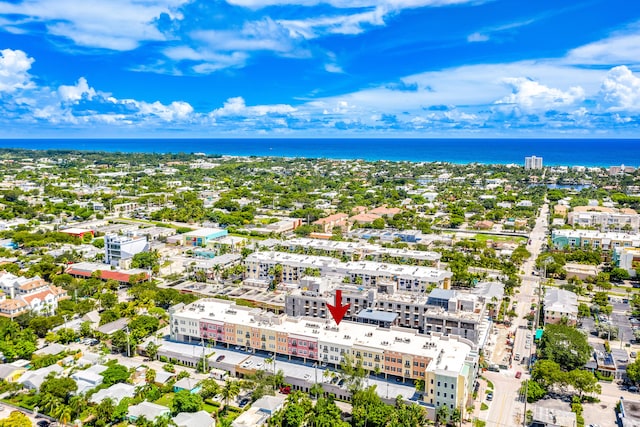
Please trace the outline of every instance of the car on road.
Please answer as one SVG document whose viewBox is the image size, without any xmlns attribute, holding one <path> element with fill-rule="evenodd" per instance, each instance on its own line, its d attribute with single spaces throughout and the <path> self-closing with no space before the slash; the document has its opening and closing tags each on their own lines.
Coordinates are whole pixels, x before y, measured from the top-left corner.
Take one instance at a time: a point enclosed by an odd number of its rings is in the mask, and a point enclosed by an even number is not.
<svg viewBox="0 0 640 427">
<path fill-rule="evenodd" d="M 49 421 L 45 420 L 41 420 L 36 423 L 36 425 L 39 427 L 49 427 L 51 423 Z"/>
<path fill-rule="evenodd" d="M 515 375 L 516 380 L 517 379 L 520 379 L 522 375 L 522 372 L 521 371 L 517 371 Z"/>
<path fill-rule="evenodd" d="M 491 392 L 489 392 L 486 396 L 486 400 L 488 401 L 492 401 L 493 397 L 493 393 Z"/>
<path fill-rule="evenodd" d="M 225 355 L 221 355 L 216 358 L 216 362 L 221 362 L 223 359 L 224 361 Z"/>
<path fill-rule="evenodd" d="M 630 386 L 628 389 L 629 392 L 638 392 L 638 390 L 639 390 L 637 386 Z"/>
</svg>

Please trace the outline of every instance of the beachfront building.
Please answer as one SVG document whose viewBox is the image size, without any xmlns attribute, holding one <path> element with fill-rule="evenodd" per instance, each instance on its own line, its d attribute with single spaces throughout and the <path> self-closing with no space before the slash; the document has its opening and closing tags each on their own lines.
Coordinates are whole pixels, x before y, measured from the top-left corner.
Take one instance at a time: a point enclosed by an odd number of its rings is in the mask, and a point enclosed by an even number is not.
<svg viewBox="0 0 640 427">
<path fill-rule="evenodd" d="M 503 286 L 497 282 L 477 287 L 478 294 L 436 288 L 427 295 L 417 295 L 412 292 L 395 292 L 391 288 L 391 293 L 387 294 L 374 288 L 367 288 L 331 282 L 325 278 L 305 277 L 301 281 L 298 289 L 288 289 L 285 299 L 284 310 L 288 316 L 310 316 L 324 319 L 330 317 L 326 306 L 327 302 L 333 303 L 336 289 L 342 290 L 342 304 L 350 304 L 345 316 L 346 320 L 374 325 L 385 328 L 396 326 L 414 329 L 424 333 L 441 333 L 447 335 L 456 335 L 467 339 L 481 347 L 485 341 L 491 324 L 490 314 L 486 304 L 491 303 L 492 295 L 502 295 Z"/>
<path fill-rule="evenodd" d="M 295 238 L 284 241 L 280 245 L 281 248 L 286 248 L 292 252 L 319 255 L 326 255 L 338 258 L 353 260 L 366 260 L 379 262 L 400 263 L 407 263 L 407 261 L 411 261 L 416 264 L 438 268 L 440 263 L 441 254 L 437 252 L 412 250 L 408 249 L 388 248 L 375 244 L 364 242 L 352 242 L 302 238 Z"/>
<path fill-rule="evenodd" d="M 349 355 L 355 360 L 361 360 L 364 368 L 372 373 L 378 371 L 386 375 L 404 380 L 425 380 L 425 403 L 438 407 L 445 404 L 453 409 L 466 407 L 478 369 L 478 354 L 472 342 L 462 338 L 435 333 L 424 335 L 410 329 L 394 327 L 387 329 L 367 324 L 345 321 L 336 326 L 335 321 L 306 317 L 292 317 L 243 306 L 237 306 L 234 302 L 212 298 L 200 300 L 185 306 L 180 305 L 170 309 L 170 335 L 172 340 L 199 344 L 203 339 L 228 346 L 242 346 L 251 350 L 298 360 L 310 364 L 321 362 L 336 367 L 345 360 L 345 355 Z"/>
<path fill-rule="evenodd" d="M 567 223 L 573 226 L 590 227 L 596 227 L 604 231 L 619 231 L 638 232 L 640 225 L 640 217 L 635 210 L 627 208 L 618 209 L 600 206 L 577 206 L 568 214 Z"/>
<path fill-rule="evenodd" d="M 526 170 L 530 170 L 541 169 L 543 168 L 543 159 L 542 157 L 532 156 L 528 156 L 530 157 L 525 157 L 525 164 L 524 166 Z"/>
<path fill-rule="evenodd" d="M 601 249 L 606 251 L 621 247 L 640 247 L 640 235 L 618 232 L 604 232 L 593 230 L 581 230 L 560 229 L 552 231 L 552 244 L 555 249 L 576 248 L 586 248 Z"/>
<path fill-rule="evenodd" d="M 145 236 L 136 237 L 132 237 L 116 235 L 106 235 L 104 239 L 105 257 L 104 262 L 110 265 L 124 268 L 128 267 L 133 256 L 139 253 L 149 251 L 149 244 Z"/>
<path fill-rule="evenodd" d="M 301 278 L 307 275 L 308 270 L 316 270 L 322 275 L 346 278 L 346 281 L 366 287 L 384 286 L 400 290 L 424 293 L 435 287 L 449 288 L 453 273 L 429 267 L 381 263 L 372 261 L 342 262 L 335 258 L 270 251 L 268 252 L 254 252 L 245 259 L 246 271 L 245 278 L 252 279 L 270 280 L 274 279 L 274 271 L 276 264 L 282 267 L 281 281 L 291 283 L 298 283 Z"/>
<path fill-rule="evenodd" d="M 210 243 L 222 238 L 228 235 L 227 230 L 218 228 L 202 228 L 182 234 L 184 246 L 196 246 L 203 247 Z"/>
</svg>

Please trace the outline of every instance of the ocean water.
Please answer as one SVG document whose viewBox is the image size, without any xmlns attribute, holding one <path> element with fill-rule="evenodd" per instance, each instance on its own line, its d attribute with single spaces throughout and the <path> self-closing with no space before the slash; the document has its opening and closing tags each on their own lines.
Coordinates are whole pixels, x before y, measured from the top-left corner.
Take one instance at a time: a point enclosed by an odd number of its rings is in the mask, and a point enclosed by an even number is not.
<svg viewBox="0 0 640 427">
<path fill-rule="evenodd" d="M 194 153 L 198 152 L 223 155 L 353 159 L 403 161 L 440 161 L 458 163 L 506 164 L 510 163 L 523 164 L 525 156 L 533 155 L 543 157 L 545 165 L 561 165 L 608 166 L 615 165 L 640 166 L 640 139 L 363 139 L 322 138 L 312 139 L 291 138 L 283 139 L 122 139 L 0 139 L 0 148 L 22 148 L 38 150 L 64 149 L 118 152 Z"/>
</svg>

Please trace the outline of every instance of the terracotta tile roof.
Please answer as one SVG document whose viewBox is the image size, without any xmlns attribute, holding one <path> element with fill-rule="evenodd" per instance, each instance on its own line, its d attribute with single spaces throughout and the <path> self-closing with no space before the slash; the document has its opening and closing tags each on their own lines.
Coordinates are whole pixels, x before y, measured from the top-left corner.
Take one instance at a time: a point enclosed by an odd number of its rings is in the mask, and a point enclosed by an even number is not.
<svg viewBox="0 0 640 427">
<path fill-rule="evenodd" d="M 46 289 L 46 290 L 32 294 L 28 295 L 21 296 L 21 300 L 22 299 L 30 305 L 31 305 L 34 300 L 37 299 L 44 301 L 47 296 L 51 295 L 55 297 L 55 295 L 50 289 Z"/>
<path fill-rule="evenodd" d="M 327 224 L 331 222 L 335 222 L 344 220 L 348 218 L 348 215 L 344 213 L 337 213 L 339 214 L 334 214 L 324 218 L 321 218 L 315 221 L 314 224 Z"/>
<path fill-rule="evenodd" d="M 30 291 L 47 286 L 43 279 L 37 278 L 21 285 L 20 284 L 20 289 L 24 290 L 25 291 Z"/>
<path fill-rule="evenodd" d="M 402 209 L 398 208 L 388 208 L 383 206 L 372 209 L 367 213 L 372 214 L 383 215 L 392 216 L 402 212 Z"/>
<path fill-rule="evenodd" d="M 7 299 L 1 302 L 0 303 L 0 310 L 5 311 L 9 311 L 17 309 L 24 308 L 28 307 L 28 304 L 23 301 L 19 299 Z"/>
<path fill-rule="evenodd" d="M 128 282 L 130 278 L 131 274 L 116 271 L 106 270 L 100 270 L 101 276 L 99 277 L 103 280 L 115 280 L 121 282 Z M 72 267 L 67 270 L 67 274 L 87 277 L 91 277 L 92 273 L 88 271 L 82 270 L 77 270 Z M 145 272 L 145 279 L 149 277 Z"/>
<path fill-rule="evenodd" d="M 361 214 L 355 215 L 350 218 L 350 221 L 354 222 L 365 223 L 370 223 L 374 221 L 379 218 L 380 218 L 380 215 L 370 214 L 372 213 L 363 213 Z"/>
</svg>

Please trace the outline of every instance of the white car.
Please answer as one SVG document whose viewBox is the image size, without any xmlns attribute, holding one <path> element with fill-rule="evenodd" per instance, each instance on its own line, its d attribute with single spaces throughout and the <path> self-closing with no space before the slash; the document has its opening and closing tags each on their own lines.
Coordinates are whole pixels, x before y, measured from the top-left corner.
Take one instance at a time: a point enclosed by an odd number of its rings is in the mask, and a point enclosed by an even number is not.
<svg viewBox="0 0 640 427">
<path fill-rule="evenodd" d="M 243 362 L 241 366 L 242 368 L 246 368 L 250 367 L 253 363 L 253 361 L 249 360 L 244 362 Z"/>
<path fill-rule="evenodd" d="M 264 366 L 263 362 L 258 362 L 256 365 L 256 369 L 258 369 L 262 368 L 263 364 Z"/>
</svg>

